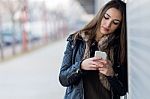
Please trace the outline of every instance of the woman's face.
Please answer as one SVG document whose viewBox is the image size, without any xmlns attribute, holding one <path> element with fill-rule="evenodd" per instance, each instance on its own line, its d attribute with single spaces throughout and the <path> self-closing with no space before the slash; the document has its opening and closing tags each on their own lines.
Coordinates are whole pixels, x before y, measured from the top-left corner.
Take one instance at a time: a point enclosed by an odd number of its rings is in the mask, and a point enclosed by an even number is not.
<svg viewBox="0 0 150 99">
<path fill-rule="evenodd" d="M 109 34 L 115 31 L 119 26 L 121 22 L 122 18 L 121 13 L 118 9 L 114 8 L 111 8 L 107 10 L 102 19 L 100 28 L 100 32 L 103 34 Z"/>
</svg>

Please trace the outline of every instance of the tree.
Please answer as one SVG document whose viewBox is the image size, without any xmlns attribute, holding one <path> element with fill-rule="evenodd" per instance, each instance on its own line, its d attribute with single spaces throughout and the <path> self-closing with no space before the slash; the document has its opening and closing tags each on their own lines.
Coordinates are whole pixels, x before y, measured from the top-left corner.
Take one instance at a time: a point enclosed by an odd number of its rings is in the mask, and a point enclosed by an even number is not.
<svg viewBox="0 0 150 99">
<path fill-rule="evenodd" d="M 1 7 L 3 8 L 3 11 L 4 9 L 7 14 L 5 15 L 9 16 L 12 23 L 12 30 L 13 36 L 12 49 L 12 53 L 14 56 L 16 52 L 15 51 L 15 47 L 16 43 L 15 42 L 15 23 L 16 21 L 14 17 L 16 13 L 22 9 L 23 5 L 23 1 L 21 0 L 0 0 Z M 3 17 L 5 17 L 4 15 Z M 8 18 L 7 16 L 6 18 Z"/>
</svg>

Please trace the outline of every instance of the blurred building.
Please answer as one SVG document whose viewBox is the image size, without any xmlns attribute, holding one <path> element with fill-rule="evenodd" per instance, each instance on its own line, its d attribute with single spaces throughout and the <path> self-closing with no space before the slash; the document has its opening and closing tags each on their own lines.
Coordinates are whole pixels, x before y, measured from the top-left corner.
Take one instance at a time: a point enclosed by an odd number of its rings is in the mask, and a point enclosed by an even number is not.
<svg viewBox="0 0 150 99">
<path fill-rule="evenodd" d="M 95 0 L 78 0 L 76 1 L 80 2 L 81 5 L 85 10 L 88 14 L 94 14 L 95 12 Z"/>
<path fill-rule="evenodd" d="M 84 9 L 88 14 L 96 14 L 103 5 L 104 4 L 108 1 L 110 0 L 77 0 Z"/>
<path fill-rule="evenodd" d="M 110 0 L 95 0 L 95 13 L 97 13 L 104 4 Z"/>
<path fill-rule="evenodd" d="M 85 10 L 88 14 L 96 14 L 103 5 L 104 4 L 110 0 L 77 0 Z M 126 2 L 128 1 L 126 0 L 121 0 Z"/>
</svg>

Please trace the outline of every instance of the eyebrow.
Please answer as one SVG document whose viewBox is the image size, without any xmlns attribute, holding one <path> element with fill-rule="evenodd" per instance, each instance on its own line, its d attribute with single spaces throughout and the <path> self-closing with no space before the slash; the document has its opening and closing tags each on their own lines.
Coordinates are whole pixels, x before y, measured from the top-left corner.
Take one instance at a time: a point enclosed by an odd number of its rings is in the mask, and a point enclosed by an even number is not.
<svg viewBox="0 0 150 99">
<path fill-rule="evenodd" d="M 116 21 L 122 22 L 120 21 L 122 20 L 117 19 L 113 19 Z M 111 18 L 111 17 L 108 13 L 104 13 L 107 15 Z"/>
</svg>

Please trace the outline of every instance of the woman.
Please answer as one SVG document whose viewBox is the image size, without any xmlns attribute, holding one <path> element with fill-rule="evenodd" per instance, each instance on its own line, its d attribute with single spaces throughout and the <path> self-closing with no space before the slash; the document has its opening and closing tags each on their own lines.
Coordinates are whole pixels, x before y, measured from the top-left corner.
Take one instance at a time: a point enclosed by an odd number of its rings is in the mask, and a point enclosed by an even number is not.
<svg viewBox="0 0 150 99">
<path fill-rule="evenodd" d="M 67 40 L 68 42 L 60 71 L 59 78 L 60 83 L 64 86 L 67 87 L 65 97 L 65 99 L 120 99 L 120 96 L 122 96 L 126 94 L 127 90 L 127 67 L 126 34 L 126 7 L 125 3 L 120 0 L 112 0 L 107 3 L 98 13 L 89 24 L 88 24 L 82 29 L 70 35 Z M 107 53 L 107 59 L 103 59 L 98 57 L 94 57 L 95 51 L 102 51 Z"/>
</svg>

